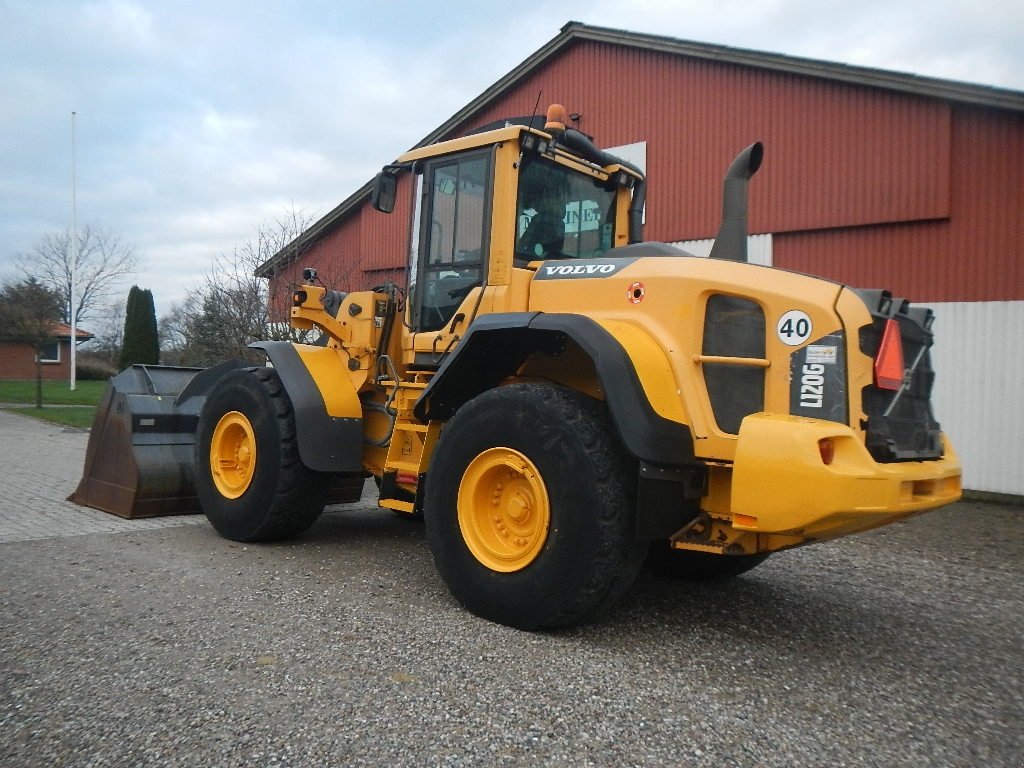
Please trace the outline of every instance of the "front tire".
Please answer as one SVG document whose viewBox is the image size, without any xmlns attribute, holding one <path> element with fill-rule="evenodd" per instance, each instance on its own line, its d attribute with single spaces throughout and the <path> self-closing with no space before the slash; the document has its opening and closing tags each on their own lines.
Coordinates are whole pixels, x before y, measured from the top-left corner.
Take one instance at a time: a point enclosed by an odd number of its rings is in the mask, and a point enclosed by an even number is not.
<svg viewBox="0 0 1024 768">
<path fill-rule="evenodd" d="M 636 464 L 621 446 L 604 404 L 566 388 L 529 383 L 490 390 L 461 407 L 443 430 L 428 473 L 424 510 L 427 537 L 437 568 L 453 595 L 469 610 L 484 618 L 524 630 L 552 628 L 584 621 L 607 609 L 632 585 L 643 561 L 646 545 L 636 541 L 634 528 Z"/>
<path fill-rule="evenodd" d="M 331 475 L 313 471 L 303 465 L 299 456 L 292 403 L 276 371 L 268 366 L 234 370 L 218 382 L 208 396 L 200 415 L 195 452 L 196 487 L 201 507 L 212 525 L 223 537 L 242 542 L 266 541 L 294 536 L 310 527 L 323 510 L 330 487 Z"/>
</svg>

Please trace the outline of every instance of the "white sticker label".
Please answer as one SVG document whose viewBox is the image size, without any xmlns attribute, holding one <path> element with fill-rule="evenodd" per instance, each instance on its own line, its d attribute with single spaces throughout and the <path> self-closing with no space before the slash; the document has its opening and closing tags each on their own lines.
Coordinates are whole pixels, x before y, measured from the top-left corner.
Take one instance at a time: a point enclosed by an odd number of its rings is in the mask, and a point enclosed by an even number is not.
<svg viewBox="0 0 1024 768">
<path fill-rule="evenodd" d="M 806 363 L 813 363 L 834 365 L 837 361 L 837 347 L 820 345 L 809 345 L 806 350 Z"/>
<path fill-rule="evenodd" d="M 797 346 L 807 341 L 811 336 L 813 328 L 810 317 L 804 312 L 800 310 L 789 310 L 781 316 L 777 324 L 777 335 L 782 342 L 789 346 Z"/>
</svg>

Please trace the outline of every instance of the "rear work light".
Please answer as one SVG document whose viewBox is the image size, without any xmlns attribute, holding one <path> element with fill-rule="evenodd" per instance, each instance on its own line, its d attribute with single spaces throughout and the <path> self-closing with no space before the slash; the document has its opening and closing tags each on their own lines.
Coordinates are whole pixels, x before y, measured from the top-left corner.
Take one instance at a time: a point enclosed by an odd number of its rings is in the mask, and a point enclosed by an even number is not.
<svg viewBox="0 0 1024 768">
<path fill-rule="evenodd" d="M 834 459 L 835 453 L 835 446 L 833 440 L 830 438 L 823 438 L 818 441 L 819 454 L 824 465 L 831 465 Z"/>
<path fill-rule="evenodd" d="M 888 319 L 874 363 L 874 374 L 875 384 L 879 389 L 899 390 L 903 387 L 904 363 L 902 341 L 898 322 L 894 319 Z"/>
</svg>

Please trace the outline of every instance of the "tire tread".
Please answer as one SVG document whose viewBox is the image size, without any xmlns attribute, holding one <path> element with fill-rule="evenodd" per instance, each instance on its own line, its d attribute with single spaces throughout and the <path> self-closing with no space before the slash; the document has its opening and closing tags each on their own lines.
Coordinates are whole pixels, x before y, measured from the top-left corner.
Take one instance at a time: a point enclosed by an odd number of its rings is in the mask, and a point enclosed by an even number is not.
<svg viewBox="0 0 1024 768">
<path fill-rule="evenodd" d="M 262 459 L 273 456 L 277 463 L 277 479 L 269 499 L 243 499 L 256 519 L 237 524 L 227 518 L 232 501 L 223 499 L 214 487 L 208 473 L 209 459 L 208 436 L 225 409 L 204 408 L 200 418 L 199 437 L 196 446 L 197 483 L 207 516 L 218 532 L 230 539 L 249 542 L 278 540 L 292 537 L 308 529 L 322 512 L 330 484 L 330 475 L 312 471 L 304 465 L 299 454 L 293 404 L 277 372 L 272 368 L 263 366 L 241 369 L 225 377 L 207 400 L 208 406 L 221 388 L 239 387 L 243 390 L 254 388 L 258 401 L 261 390 L 271 406 L 279 445 L 275 448 L 257 444 L 257 451 Z"/>
<path fill-rule="evenodd" d="M 485 392 L 462 406 L 443 428 L 428 475 L 425 511 L 428 538 L 439 571 L 451 590 L 466 606 L 481 616 L 522 629 L 551 629 L 591 620 L 604 612 L 629 589 L 642 567 L 647 545 L 636 540 L 634 526 L 636 462 L 622 447 L 604 403 L 561 385 L 522 381 Z M 539 560 L 512 575 L 482 574 L 483 567 L 465 549 L 453 507 L 462 473 L 474 453 L 500 444 L 530 446 L 551 463 L 555 456 L 574 457 L 582 466 L 541 468 L 550 495 L 568 499 L 587 498 L 590 509 L 563 501 L 574 536 L 584 536 L 575 547 L 566 539 L 560 544 L 547 545 Z M 550 583 L 552 573 L 566 573 L 570 567 L 572 576 L 556 586 Z M 571 476 L 574 485 L 557 488 L 551 485 Z M 532 603 L 523 596 L 535 593 L 541 597 Z M 493 419 L 500 419 L 500 427 L 491 426 Z"/>
</svg>

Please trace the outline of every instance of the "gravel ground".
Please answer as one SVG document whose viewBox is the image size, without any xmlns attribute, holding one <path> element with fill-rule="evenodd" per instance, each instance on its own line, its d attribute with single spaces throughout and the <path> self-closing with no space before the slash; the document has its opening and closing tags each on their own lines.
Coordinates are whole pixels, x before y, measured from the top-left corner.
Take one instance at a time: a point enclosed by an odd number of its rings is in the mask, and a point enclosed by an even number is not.
<svg viewBox="0 0 1024 768">
<path fill-rule="evenodd" d="M 327 514 L 302 539 L 285 545 L 247 546 L 221 540 L 207 524 L 0 544 L 0 764 L 7 766 L 521 766 L 1020 766 L 1024 757 L 1024 590 L 1024 509 L 965 503 L 861 536 L 779 555 L 731 583 L 693 587 L 646 573 L 621 606 L 597 624 L 552 634 L 526 634 L 480 621 L 455 604 L 435 574 L 420 524 L 364 508 Z"/>
<path fill-rule="evenodd" d="M 645 573 L 621 606 L 600 623 L 555 633 L 531 635 L 481 621 L 456 606 L 434 571 L 421 525 L 366 508 L 326 514 L 304 538 L 284 545 L 243 545 L 222 540 L 205 524 L 136 532 L 84 535 L 0 544 L 0 763 L 4 766 L 524 766 L 1020 766 L 1024 760 L 1024 589 L 1024 508 L 963 503 L 870 534 L 780 554 L 753 572 L 727 583 L 693 586 Z"/>
</svg>

